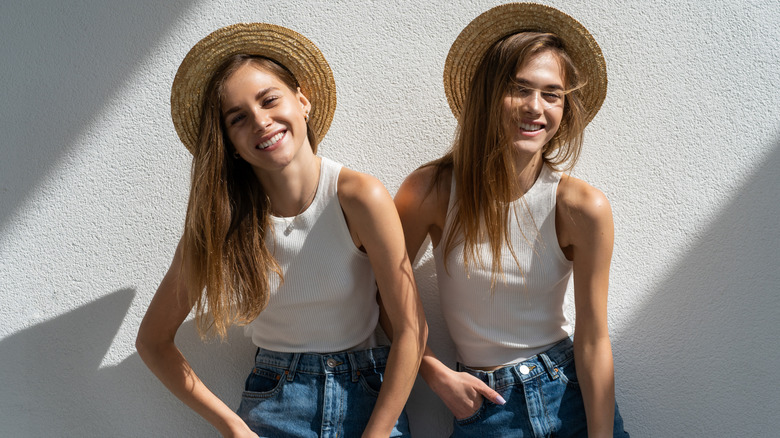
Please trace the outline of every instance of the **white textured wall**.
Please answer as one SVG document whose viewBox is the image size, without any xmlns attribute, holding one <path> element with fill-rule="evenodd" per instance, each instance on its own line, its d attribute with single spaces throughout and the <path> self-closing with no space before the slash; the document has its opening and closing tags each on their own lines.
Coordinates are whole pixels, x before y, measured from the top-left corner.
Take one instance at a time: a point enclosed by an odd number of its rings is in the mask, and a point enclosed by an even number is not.
<svg viewBox="0 0 780 438">
<path fill-rule="evenodd" d="M 213 29 L 238 21 L 265 21 L 291 27 L 317 42 L 334 69 L 340 106 L 320 153 L 379 177 L 393 194 L 407 173 L 446 150 L 454 127 L 443 93 L 441 75 L 448 47 L 468 21 L 498 1 L 342 1 L 88 0 L 64 2 L 8 0 L 0 4 L 0 398 L 0 435 L 12 437 L 65 436 L 71 437 L 214 436 L 216 432 L 167 393 L 142 364 L 132 346 L 137 326 L 168 264 L 182 227 L 188 188 L 189 155 L 177 139 L 169 115 L 169 88 L 179 62 L 193 44 Z M 602 189 L 612 201 L 616 225 L 616 247 L 612 272 L 610 318 L 617 377 L 617 396 L 629 431 L 636 437 L 696 436 L 701 437 L 772 436 L 780 427 L 777 415 L 779 277 L 780 149 L 780 6 L 775 0 L 651 1 L 629 5 L 617 0 L 550 2 L 580 19 L 595 35 L 608 61 L 610 84 L 608 100 L 587 132 L 584 154 L 576 174 Z M 226 344 L 201 344 L 188 321 L 178 339 L 199 374 L 229 404 L 235 407 L 253 350 L 237 329 Z M 418 384 L 408 405 L 416 437 L 446 437 L 450 422 L 442 405 L 423 384 Z M 430 261 L 422 260 L 418 278 L 431 328 L 430 344 L 447 360 L 453 353 L 438 311 Z"/>
</svg>

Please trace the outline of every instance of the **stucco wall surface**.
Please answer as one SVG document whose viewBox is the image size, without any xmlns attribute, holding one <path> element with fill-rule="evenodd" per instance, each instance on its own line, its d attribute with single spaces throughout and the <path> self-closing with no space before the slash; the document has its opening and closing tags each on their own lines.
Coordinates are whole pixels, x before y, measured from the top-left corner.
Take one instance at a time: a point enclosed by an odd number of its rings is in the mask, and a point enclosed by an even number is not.
<svg viewBox="0 0 780 438">
<path fill-rule="evenodd" d="M 182 229 L 188 191 L 190 156 L 177 138 L 170 120 L 169 89 L 179 62 L 194 43 L 218 27 L 240 21 L 263 21 L 287 26 L 309 37 L 321 48 L 335 72 L 339 102 L 333 125 L 321 146 L 321 154 L 378 177 L 394 194 L 406 174 L 447 150 L 455 125 L 443 94 L 442 69 L 449 46 L 468 21 L 500 2 L 483 0 L 439 1 L 325 1 L 275 0 L 75 1 L 9 0 L 0 4 L 0 369 L 0 435 L 11 437 L 62 436 L 66 437 L 215 436 L 215 430 L 171 396 L 144 366 L 133 347 L 136 329 L 168 265 Z M 775 1 L 548 1 L 579 19 L 600 42 L 609 66 L 609 95 L 600 113 L 587 129 L 584 153 L 575 174 L 601 189 L 611 201 L 617 230 L 609 300 L 618 400 L 628 429 L 635 437 L 705 437 L 774 436 L 779 429 L 777 314 L 780 309 L 779 229 L 780 199 L 780 5 Z M 226 343 L 201 343 L 190 320 L 181 328 L 177 341 L 203 380 L 231 406 L 236 407 L 254 349 L 237 328 Z M 452 417 L 421 380 L 407 405 L 416 437 L 448 436 Z M 429 252 L 418 263 L 417 277 L 429 320 L 431 347 L 451 364 L 455 357 L 440 314 Z"/>
</svg>

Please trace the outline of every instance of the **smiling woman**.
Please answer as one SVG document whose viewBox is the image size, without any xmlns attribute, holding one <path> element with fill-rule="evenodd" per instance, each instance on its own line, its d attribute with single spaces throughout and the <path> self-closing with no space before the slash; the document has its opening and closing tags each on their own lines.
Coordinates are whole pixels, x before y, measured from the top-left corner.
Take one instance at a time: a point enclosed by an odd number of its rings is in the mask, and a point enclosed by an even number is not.
<svg viewBox="0 0 780 438">
<path fill-rule="evenodd" d="M 182 142 L 193 154 L 192 183 L 184 233 L 169 269 L 149 307 L 138 333 L 137 348 L 145 363 L 173 393 L 226 436 L 321 437 L 352 436 L 409 436 L 404 405 L 414 382 L 427 331 L 405 248 L 402 227 L 391 197 L 378 180 L 315 154 L 318 140 L 327 132 L 335 107 L 335 87 L 328 63 L 310 40 L 286 28 L 258 23 L 228 26 L 209 35 L 194 46 L 180 66 L 172 90 L 172 116 Z M 246 381 L 238 413 L 234 413 L 201 383 L 173 342 L 176 333 L 193 306 L 201 334 L 224 336 L 231 323 L 242 325 L 258 348 L 253 368 Z M 379 298 L 389 318 L 382 322 L 393 335 L 393 347 L 378 346 L 373 334 L 379 318 Z"/>
<path fill-rule="evenodd" d="M 561 173 L 574 167 L 581 147 L 584 127 L 597 113 L 606 95 L 606 67 L 598 44 L 580 23 L 557 9 L 533 3 L 511 3 L 493 8 L 471 21 L 452 45 L 445 67 L 445 88 L 450 106 L 458 121 L 458 131 L 450 152 L 410 174 L 395 197 L 412 257 L 428 235 L 433 243 L 442 312 L 458 355 L 458 371 L 453 371 L 439 361 L 431 349 L 427 349 L 419 372 L 455 416 L 454 437 L 484 437 L 493 436 L 626 437 L 622 420 L 615 403 L 612 352 L 607 326 L 607 289 L 613 241 L 612 209 L 602 193 L 587 183 Z M 573 273 L 577 329 L 572 341 L 572 323 L 563 312 L 566 290 Z"/>
</svg>

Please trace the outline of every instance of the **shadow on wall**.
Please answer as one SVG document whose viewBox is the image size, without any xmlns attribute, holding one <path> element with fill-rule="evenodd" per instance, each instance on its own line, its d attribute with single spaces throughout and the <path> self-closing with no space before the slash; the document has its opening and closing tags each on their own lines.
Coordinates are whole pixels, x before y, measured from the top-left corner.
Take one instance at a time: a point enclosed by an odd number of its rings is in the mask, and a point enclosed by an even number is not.
<svg viewBox="0 0 780 438">
<path fill-rule="evenodd" d="M 68 152 L 85 127 L 92 123 L 108 100 L 122 87 L 127 76 L 181 12 L 187 10 L 193 0 L 112 2 L 89 0 L 77 2 L 54 2 L 43 0 L 0 3 L 0 27 L 3 31 L 3 42 L 0 46 L 0 75 L 4 85 L 0 89 L 0 132 L 4 133 L 0 147 L 0 228 L 4 226 L 28 196 L 34 193 L 37 185 Z"/>
<path fill-rule="evenodd" d="M 121 289 L 83 307 L 17 333 L 0 341 L 0 420 L 4 436 L 37 436 L 109 437 L 172 436 L 211 437 L 217 432 L 168 392 L 147 368 L 136 352 L 116 366 L 100 366 L 115 337 L 136 293 L 131 289 Z M 232 331 L 227 343 L 202 343 L 196 334 L 193 322 L 187 321 L 178 332 L 177 343 L 200 377 L 219 396 L 233 408 L 237 408 L 244 379 L 251 367 L 254 349 L 238 328 Z"/>
<path fill-rule="evenodd" d="M 660 285 L 649 296 L 649 301 L 635 309 L 635 317 L 614 337 L 620 409 L 627 418 L 627 428 L 638 436 L 698 436 L 703 437 L 774 436 L 780 428 L 780 419 L 775 413 L 780 400 L 776 387 L 780 357 L 777 338 L 777 315 L 780 310 L 780 274 L 778 259 L 780 243 L 780 142 L 741 189 Z"/>
</svg>

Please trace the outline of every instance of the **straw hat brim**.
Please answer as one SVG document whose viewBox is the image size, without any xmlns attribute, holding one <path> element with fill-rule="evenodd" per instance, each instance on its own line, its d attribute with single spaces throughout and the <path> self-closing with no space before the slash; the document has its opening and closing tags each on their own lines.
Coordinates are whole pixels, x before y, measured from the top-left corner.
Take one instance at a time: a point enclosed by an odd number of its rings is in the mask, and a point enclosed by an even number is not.
<svg viewBox="0 0 780 438">
<path fill-rule="evenodd" d="M 561 39 L 568 54 L 587 82 L 582 90 L 586 112 L 585 123 L 589 123 L 599 110 L 605 99 L 607 90 L 607 74 L 606 65 L 601 49 L 593 37 L 583 25 L 570 16 L 552 7 L 534 3 L 510 3 L 495 7 L 481 14 L 465 27 L 452 45 L 445 62 L 444 75 L 444 88 L 451 110 L 455 117 L 459 117 L 473 78 L 479 65 L 488 49 L 496 42 L 510 35 L 526 31 L 553 33 Z"/>
<path fill-rule="evenodd" d="M 299 82 L 301 90 L 311 103 L 308 123 L 319 140 L 323 138 L 329 129 L 336 107 L 336 89 L 332 70 L 316 45 L 301 34 L 280 26 L 263 23 L 239 23 L 216 30 L 198 42 L 186 55 L 177 72 L 173 82 L 171 94 L 171 113 L 175 128 L 181 140 L 190 152 L 194 152 L 197 142 L 203 99 L 208 82 L 223 62 L 230 57 L 237 54 L 256 55 L 272 59 L 287 68 Z"/>
</svg>

